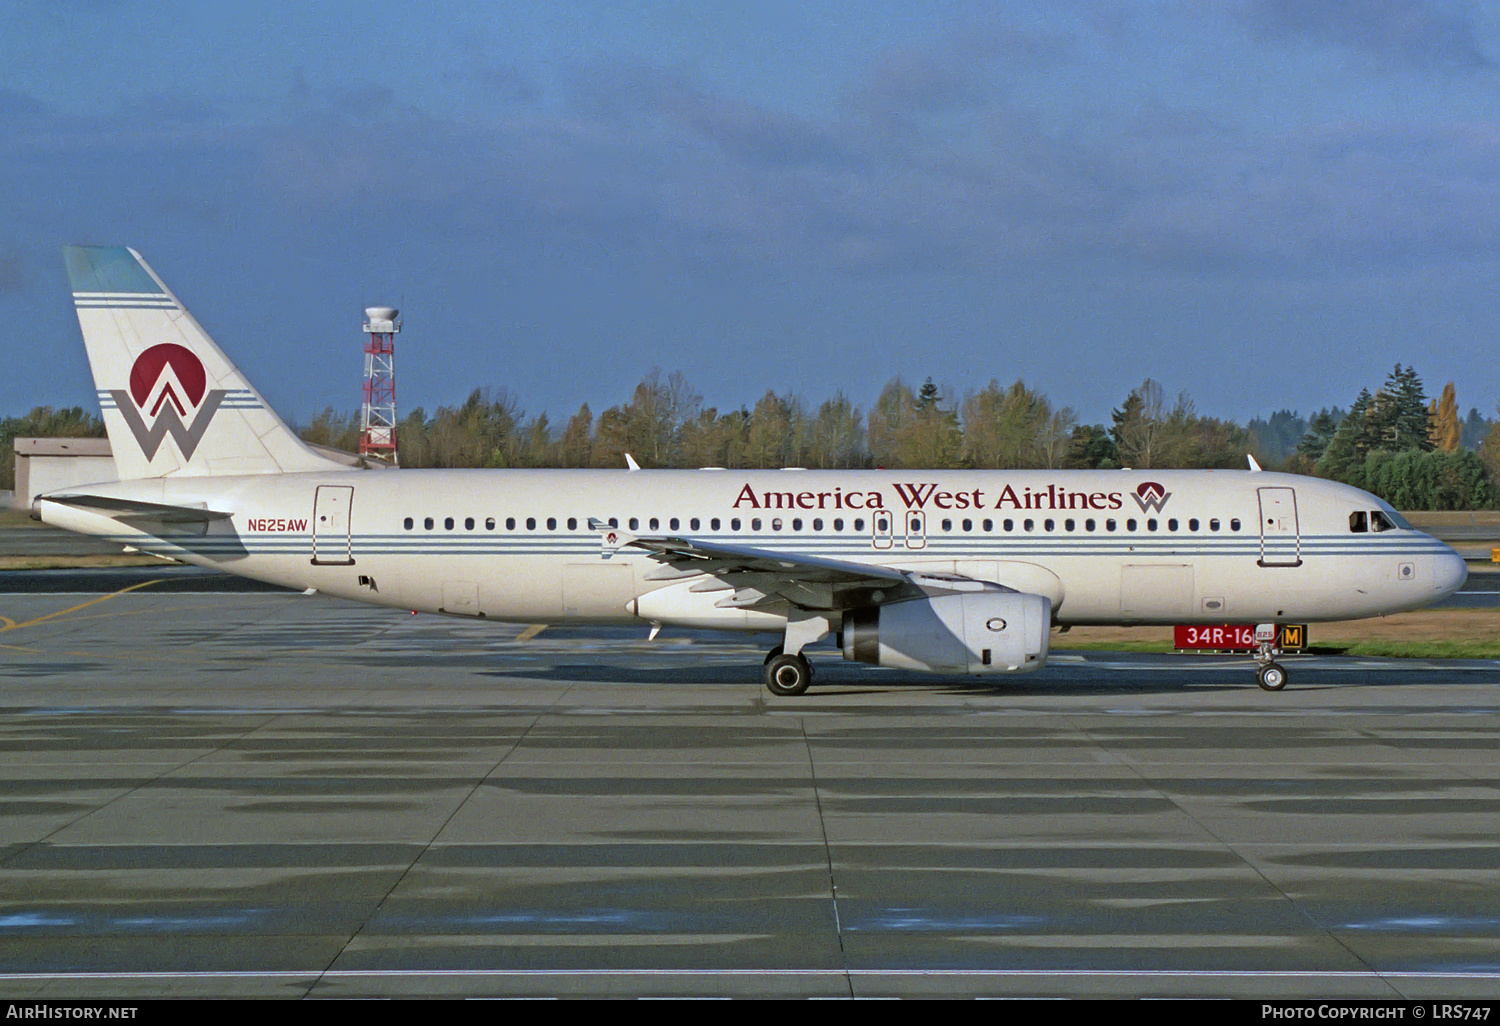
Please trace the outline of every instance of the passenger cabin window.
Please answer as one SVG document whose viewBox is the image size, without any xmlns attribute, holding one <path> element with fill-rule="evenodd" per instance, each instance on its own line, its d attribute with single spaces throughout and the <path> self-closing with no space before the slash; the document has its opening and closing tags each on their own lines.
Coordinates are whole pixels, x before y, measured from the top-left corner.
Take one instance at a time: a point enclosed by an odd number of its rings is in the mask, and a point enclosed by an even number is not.
<svg viewBox="0 0 1500 1026">
<path fill-rule="evenodd" d="M 475 521 L 473 517 L 465 518 L 464 525 L 466 530 L 473 530 L 475 526 Z"/>
<path fill-rule="evenodd" d="M 508 517 L 505 522 L 506 530 L 514 530 L 516 526 L 516 521 L 514 517 Z"/>
<path fill-rule="evenodd" d="M 528 517 L 526 521 L 526 526 L 528 530 L 536 530 L 536 519 L 533 517 Z"/>
<path fill-rule="evenodd" d="M 555 530 L 557 525 L 557 521 L 555 517 L 549 517 L 546 522 L 548 530 Z"/>
<path fill-rule="evenodd" d="M 414 526 L 414 521 L 412 517 L 408 517 L 404 519 L 404 528 L 407 530 L 412 530 Z"/>
<path fill-rule="evenodd" d="M 492 531 L 496 528 L 496 521 L 492 516 L 485 519 L 485 529 Z"/>
<path fill-rule="evenodd" d="M 669 519 L 669 529 L 675 531 L 680 529 L 680 520 L 676 516 Z"/>
<path fill-rule="evenodd" d="M 431 531 L 434 527 L 434 520 L 431 516 L 424 518 L 424 528 Z"/>
<path fill-rule="evenodd" d="M 454 527 L 454 518 L 448 516 L 444 521 L 444 528 L 451 531 Z"/>
<path fill-rule="evenodd" d="M 567 526 L 568 530 L 576 530 L 577 526 L 577 518 L 570 517 L 567 521 Z"/>
</svg>

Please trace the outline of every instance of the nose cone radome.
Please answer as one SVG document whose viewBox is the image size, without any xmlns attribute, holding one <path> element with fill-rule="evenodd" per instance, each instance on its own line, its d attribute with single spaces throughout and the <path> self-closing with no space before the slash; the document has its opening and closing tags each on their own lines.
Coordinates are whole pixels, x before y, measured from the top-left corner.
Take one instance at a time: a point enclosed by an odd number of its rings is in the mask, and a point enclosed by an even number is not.
<svg viewBox="0 0 1500 1026">
<path fill-rule="evenodd" d="M 1459 590 L 1466 581 L 1468 574 L 1467 567 L 1462 557 L 1450 549 L 1446 554 L 1435 557 L 1434 576 L 1435 586 L 1441 598 L 1447 598 Z"/>
</svg>

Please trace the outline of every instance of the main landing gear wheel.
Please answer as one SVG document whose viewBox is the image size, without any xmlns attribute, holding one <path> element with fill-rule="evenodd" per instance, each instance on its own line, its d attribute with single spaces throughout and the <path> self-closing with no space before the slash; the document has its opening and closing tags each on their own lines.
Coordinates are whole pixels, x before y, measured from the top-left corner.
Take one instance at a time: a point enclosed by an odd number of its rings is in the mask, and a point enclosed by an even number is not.
<svg viewBox="0 0 1500 1026">
<path fill-rule="evenodd" d="M 1268 691 L 1279 691 L 1286 687 L 1287 681 L 1286 671 L 1278 663 L 1270 662 L 1260 666 L 1257 675 L 1258 683 L 1261 688 Z"/>
<path fill-rule="evenodd" d="M 779 696 L 794 696 L 803 694 L 811 684 L 811 668 L 806 659 L 800 655 L 787 655 L 777 650 L 767 659 L 764 666 L 764 678 L 767 689 L 773 694 Z"/>
</svg>

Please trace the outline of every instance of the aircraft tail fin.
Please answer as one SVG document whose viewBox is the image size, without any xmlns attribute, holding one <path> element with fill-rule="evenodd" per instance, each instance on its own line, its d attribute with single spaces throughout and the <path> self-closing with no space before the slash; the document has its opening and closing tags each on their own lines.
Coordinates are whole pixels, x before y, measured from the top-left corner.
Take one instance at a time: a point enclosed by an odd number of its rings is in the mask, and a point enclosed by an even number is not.
<svg viewBox="0 0 1500 1026">
<path fill-rule="evenodd" d="M 197 476 L 349 470 L 347 466 L 314 453 L 284 423 L 136 252 L 124 247 L 67 247 L 63 250 L 78 317 L 119 476 L 123 480 L 168 476 Z"/>
</svg>

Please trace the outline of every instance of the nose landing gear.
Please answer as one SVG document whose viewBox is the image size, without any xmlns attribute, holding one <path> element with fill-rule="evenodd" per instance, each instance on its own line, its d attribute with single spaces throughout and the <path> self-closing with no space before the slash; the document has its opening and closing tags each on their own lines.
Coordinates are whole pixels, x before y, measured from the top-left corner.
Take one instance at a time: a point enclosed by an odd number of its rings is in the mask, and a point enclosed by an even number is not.
<svg viewBox="0 0 1500 1026">
<path fill-rule="evenodd" d="M 1268 661 L 1260 666 L 1257 672 L 1257 681 L 1262 690 L 1273 691 L 1279 691 L 1285 688 L 1287 681 L 1286 670 L 1274 661 Z"/>
<path fill-rule="evenodd" d="M 1279 691 L 1285 688 L 1287 683 L 1287 674 L 1284 668 L 1273 659 L 1280 652 L 1275 646 L 1278 634 L 1276 624 L 1262 624 L 1257 626 L 1256 635 L 1258 646 L 1255 656 L 1257 664 L 1257 682 L 1260 688 L 1267 691 Z"/>
</svg>

